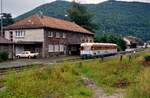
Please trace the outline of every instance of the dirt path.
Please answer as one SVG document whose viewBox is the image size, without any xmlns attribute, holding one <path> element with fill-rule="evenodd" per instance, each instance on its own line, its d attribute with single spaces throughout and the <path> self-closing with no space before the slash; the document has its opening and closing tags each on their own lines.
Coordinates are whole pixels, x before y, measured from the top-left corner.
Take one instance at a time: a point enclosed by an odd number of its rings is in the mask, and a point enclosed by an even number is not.
<svg viewBox="0 0 150 98">
<path fill-rule="evenodd" d="M 120 93 L 116 93 L 110 96 L 109 96 L 105 93 L 103 89 L 97 86 L 96 85 L 93 81 L 87 78 L 83 78 L 83 80 L 85 84 L 86 85 L 88 85 L 86 86 L 93 90 L 95 94 L 91 97 L 94 98 L 124 98 L 124 94 Z"/>
</svg>

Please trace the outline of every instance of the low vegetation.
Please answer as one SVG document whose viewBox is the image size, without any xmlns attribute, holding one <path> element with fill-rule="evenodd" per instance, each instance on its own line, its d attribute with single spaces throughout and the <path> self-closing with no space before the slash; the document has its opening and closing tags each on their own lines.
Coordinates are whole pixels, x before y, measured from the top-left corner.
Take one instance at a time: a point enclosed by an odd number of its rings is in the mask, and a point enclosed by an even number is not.
<svg viewBox="0 0 150 98">
<path fill-rule="evenodd" d="M 144 57 L 146 62 L 150 62 L 150 56 L 146 56 Z"/>
<path fill-rule="evenodd" d="M 5 89 L 6 86 L 6 88 L 5 90 L 0 92 L 0 98 L 90 98 L 90 97 L 92 94 L 91 90 L 89 90 L 84 84 L 83 86 L 83 82 L 81 79 L 80 75 L 76 69 L 74 69 L 75 67 L 75 65 L 68 66 L 68 64 L 63 64 L 65 65 L 55 65 L 51 67 L 52 66 L 36 67 L 35 67 L 29 70 L 26 69 L 19 73 L 14 71 L 9 73 L 1 83 L 2 83 Z"/>
<path fill-rule="evenodd" d="M 123 60 L 121 62 L 119 57 L 107 58 L 105 58 L 103 62 L 101 59 L 97 59 L 83 60 L 85 61 L 80 60 L 73 62 L 67 61 L 51 66 L 44 65 L 43 67 L 34 67 L 31 69 L 25 69 L 21 72 L 17 72 L 13 71 L 8 73 L 0 82 L 5 89 L 1 90 L 0 91 L 0 98 L 91 98 L 92 94 L 95 94 L 88 88 L 87 88 L 82 79 L 83 77 L 87 77 L 95 82 L 97 86 L 103 87 L 108 94 L 111 94 L 118 91 L 125 93 L 127 98 L 150 98 L 150 68 L 147 66 L 143 66 L 144 56 L 149 54 L 144 52 L 133 55 L 131 61 L 129 61 L 128 56 L 129 55 L 123 56 Z"/>
<path fill-rule="evenodd" d="M 0 52 L 0 62 L 8 60 L 8 53 L 4 52 Z"/>
<path fill-rule="evenodd" d="M 150 68 L 146 68 L 141 72 L 140 73 L 138 77 L 137 76 L 138 83 L 132 85 L 130 89 L 128 89 L 128 94 L 127 98 L 150 98 Z"/>
</svg>

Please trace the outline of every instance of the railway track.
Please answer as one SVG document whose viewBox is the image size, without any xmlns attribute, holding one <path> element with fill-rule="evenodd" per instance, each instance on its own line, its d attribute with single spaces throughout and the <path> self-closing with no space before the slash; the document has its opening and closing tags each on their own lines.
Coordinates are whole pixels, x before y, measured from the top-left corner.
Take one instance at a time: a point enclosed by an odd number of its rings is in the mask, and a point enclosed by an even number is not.
<svg viewBox="0 0 150 98">
<path fill-rule="evenodd" d="M 4 75 L 10 71 L 14 70 L 14 71 L 18 72 L 24 69 L 23 68 L 23 67 L 15 67 L 17 68 L 12 68 L 0 69 L 0 76 L 3 75 Z M 26 67 L 24 67 L 24 68 L 25 68 Z"/>
<path fill-rule="evenodd" d="M 24 69 L 33 68 L 31 67 L 36 66 L 34 65 L 30 64 L 32 65 L 22 66 L 15 67 L 5 68 L 0 68 L 0 77 L 1 75 L 5 75 L 5 73 L 6 73 L 13 70 L 17 72 L 19 72 L 23 70 Z M 60 60 L 55 62 L 57 63 L 61 63 L 66 61 L 75 62 L 79 62 L 88 60 L 89 59 L 84 59 L 84 60 L 79 57 L 76 57 L 76 58 L 65 60 Z M 128 52 L 122 51 L 124 52 L 118 52 L 116 55 L 112 56 L 104 57 L 106 58 L 110 58 L 116 56 L 118 56 L 122 54 L 126 55 L 129 54 L 133 53 L 133 50 L 132 52 Z M 45 64 L 38 64 L 38 67 L 43 67 L 41 66 Z M 142 51 L 137 51 L 140 52 Z"/>
<path fill-rule="evenodd" d="M 29 65 L 27 66 L 23 66 L 15 67 L 5 68 L 1 68 L 0 71 L 0 76 L 4 75 L 10 71 L 14 71 L 19 72 L 25 69 L 28 69 L 33 67 L 35 65 Z M 43 66 L 39 64 L 39 68 L 41 66 Z"/>
<path fill-rule="evenodd" d="M 33 67 L 34 66 L 36 65 L 26 65 L 28 66 L 20 66 L 16 67 L 4 68 L 0 68 L 0 76 L 4 75 L 10 71 L 14 71 L 19 72 L 25 69 L 28 69 Z M 86 59 L 76 58 L 76 59 L 62 60 L 55 62 L 59 64 L 67 61 L 68 63 L 68 61 L 71 62 L 75 63 L 83 61 L 87 61 L 90 59 Z M 40 65 L 42 64 L 40 64 L 37 65 L 39 67 L 43 65 L 45 64 Z M 110 57 L 112 57 L 111 55 Z M 108 58 L 107 56 L 106 58 Z M 94 58 L 93 57 L 93 59 L 94 59 Z"/>
</svg>

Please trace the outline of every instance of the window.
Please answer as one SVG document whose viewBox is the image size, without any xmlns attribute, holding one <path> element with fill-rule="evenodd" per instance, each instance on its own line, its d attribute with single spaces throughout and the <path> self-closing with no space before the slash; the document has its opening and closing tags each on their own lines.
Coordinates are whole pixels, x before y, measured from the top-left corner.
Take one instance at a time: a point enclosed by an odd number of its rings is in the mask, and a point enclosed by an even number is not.
<svg viewBox="0 0 150 98">
<path fill-rule="evenodd" d="M 55 52 L 59 52 L 59 45 L 54 45 L 55 47 Z"/>
<path fill-rule="evenodd" d="M 59 38 L 66 38 L 66 34 L 61 32 L 58 34 L 56 34 L 56 37 Z M 57 31 L 57 33 L 58 33 L 58 32 Z"/>
<path fill-rule="evenodd" d="M 60 38 L 63 38 L 63 33 L 60 33 Z"/>
<path fill-rule="evenodd" d="M 60 45 L 60 52 L 63 52 L 64 50 L 64 45 Z"/>
<path fill-rule="evenodd" d="M 55 45 L 49 44 L 48 48 L 48 52 L 64 52 L 64 45 L 55 44 L 57 45 Z"/>
<path fill-rule="evenodd" d="M 25 35 L 25 31 L 16 31 L 16 37 L 24 37 Z"/>
<path fill-rule="evenodd" d="M 86 42 L 88 42 L 88 39 L 86 39 Z"/>
<path fill-rule="evenodd" d="M 85 47 L 81 46 L 80 50 L 84 50 L 84 48 Z"/>
<path fill-rule="evenodd" d="M 48 48 L 48 52 L 54 52 L 54 45 L 50 44 L 49 44 Z"/>
<path fill-rule="evenodd" d="M 48 33 L 48 37 L 53 37 L 54 35 L 54 33 L 49 31 Z"/>
<path fill-rule="evenodd" d="M 60 33 L 58 32 L 56 32 L 56 38 L 60 38 Z"/>
<path fill-rule="evenodd" d="M 82 40 L 83 44 L 85 41 L 83 38 Z"/>
<path fill-rule="evenodd" d="M 63 33 L 63 38 L 66 38 L 66 33 Z"/>
</svg>

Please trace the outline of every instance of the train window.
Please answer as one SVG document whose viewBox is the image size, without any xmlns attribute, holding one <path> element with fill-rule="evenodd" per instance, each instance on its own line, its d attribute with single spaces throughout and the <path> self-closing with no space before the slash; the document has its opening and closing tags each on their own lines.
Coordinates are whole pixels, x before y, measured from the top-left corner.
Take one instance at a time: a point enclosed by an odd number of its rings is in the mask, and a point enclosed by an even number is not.
<svg viewBox="0 0 150 98">
<path fill-rule="evenodd" d="M 83 38 L 82 40 L 83 44 L 85 41 Z"/>
<path fill-rule="evenodd" d="M 98 49 L 101 50 L 102 48 L 100 45 Z"/>
<path fill-rule="evenodd" d="M 80 50 L 84 50 L 84 47 L 82 46 L 81 45 Z"/>
<path fill-rule="evenodd" d="M 91 50 L 94 50 L 94 47 L 92 45 Z"/>
<path fill-rule="evenodd" d="M 86 39 L 86 42 L 88 42 L 88 39 Z"/>
</svg>

